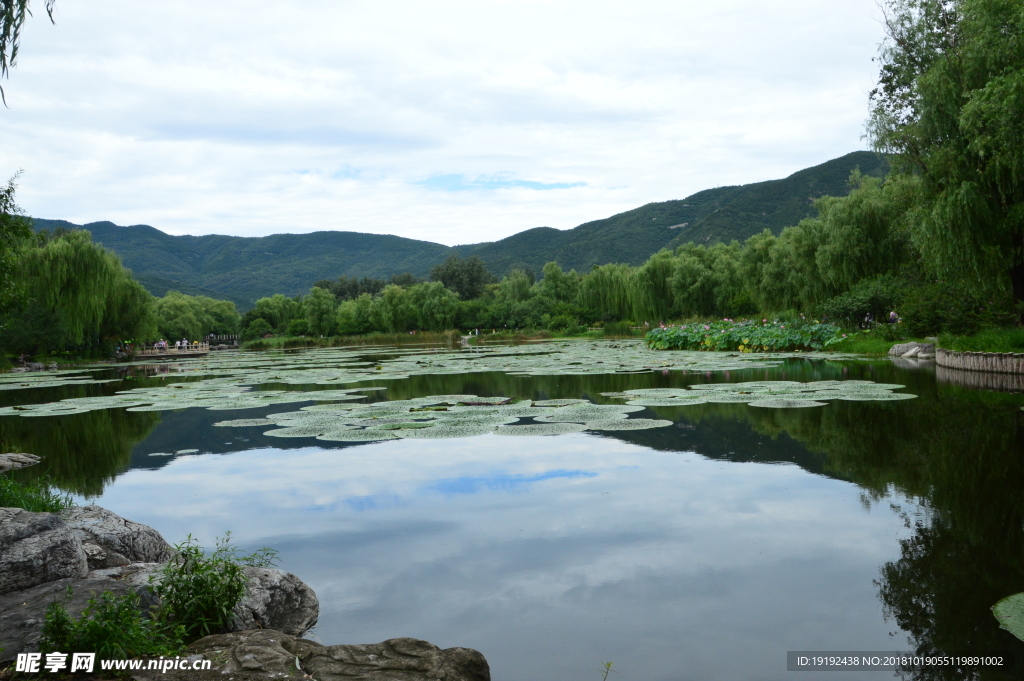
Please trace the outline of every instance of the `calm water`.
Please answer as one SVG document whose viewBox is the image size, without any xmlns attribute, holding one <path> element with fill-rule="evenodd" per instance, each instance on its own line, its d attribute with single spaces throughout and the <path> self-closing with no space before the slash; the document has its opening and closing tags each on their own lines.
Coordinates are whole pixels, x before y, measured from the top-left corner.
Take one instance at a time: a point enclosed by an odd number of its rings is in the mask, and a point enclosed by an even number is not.
<svg viewBox="0 0 1024 681">
<path fill-rule="evenodd" d="M 404 635 L 483 651 L 496 681 L 600 680 L 602 661 L 613 661 L 616 681 L 785 679 L 787 650 L 1024 651 L 1024 645 L 997 627 L 988 607 L 1024 587 L 1024 394 L 961 387 L 937 380 L 934 370 L 880 362 L 792 360 L 777 368 L 692 375 L 679 372 L 588 376 L 512 377 L 502 374 L 426 376 L 378 383 L 389 387 L 372 400 L 440 394 L 607 400 L 598 392 L 728 381 L 857 379 L 902 384 L 919 399 L 895 402 L 836 402 L 814 409 L 759 409 L 736 403 L 649 409 L 631 416 L 670 419 L 672 427 L 641 431 L 532 437 L 494 436 L 355 444 L 263 437 L 264 428 L 214 428 L 213 422 L 292 410 L 301 405 L 229 412 L 188 409 L 177 412 L 101 411 L 62 417 L 0 418 L 0 436 L 5 446 L 45 455 L 45 466 L 20 472 L 25 477 L 41 475 L 126 517 L 151 525 L 174 543 L 190 533 L 208 545 L 228 529 L 244 549 L 268 545 L 280 550 L 281 565 L 314 587 L 321 601 L 320 623 L 310 636 L 325 643 L 367 643 Z M 0 406 L 102 394 L 146 384 L 145 369 L 134 369 L 132 379 L 112 384 L 0 392 Z M 894 678 L 893 672 L 826 673 L 828 679 Z M 945 679 L 973 678 L 946 670 L 906 678 Z M 984 679 L 1018 678 L 1015 672 L 988 672 Z M 149 456 L 194 448 L 195 455 Z"/>
</svg>

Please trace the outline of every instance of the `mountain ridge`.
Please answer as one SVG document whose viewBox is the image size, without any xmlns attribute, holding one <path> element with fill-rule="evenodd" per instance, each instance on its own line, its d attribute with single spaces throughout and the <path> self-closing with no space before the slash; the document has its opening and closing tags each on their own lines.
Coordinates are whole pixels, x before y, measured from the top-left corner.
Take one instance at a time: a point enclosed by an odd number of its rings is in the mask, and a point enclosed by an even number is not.
<svg viewBox="0 0 1024 681">
<path fill-rule="evenodd" d="M 162 295 L 171 289 L 233 300 L 243 310 L 251 307 L 258 298 L 278 292 L 293 296 L 307 291 L 314 281 L 345 276 L 384 278 L 407 271 L 422 277 L 449 255 L 478 256 L 499 276 L 516 266 L 539 272 L 544 263 L 555 260 L 565 269 L 588 270 L 594 265 L 616 262 L 638 265 L 659 250 L 691 241 L 708 245 L 723 241 L 742 240 L 767 228 L 775 233 L 813 214 L 813 200 L 823 195 L 845 195 L 849 190 L 847 179 L 856 167 L 865 175 L 883 176 L 889 167 L 884 156 L 861 150 L 797 172 L 783 179 L 703 190 L 684 199 L 652 203 L 567 230 L 542 227 L 528 229 L 498 241 L 452 246 L 395 236 L 343 231 L 321 231 L 303 234 L 278 234 L 262 237 L 170 235 L 148 225 L 119 226 L 107 221 L 78 225 L 62 220 L 33 219 L 36 229 L 83 228 L 92 232 L 93 239 L 114 251 L 153 295 Z"/>
</svg>

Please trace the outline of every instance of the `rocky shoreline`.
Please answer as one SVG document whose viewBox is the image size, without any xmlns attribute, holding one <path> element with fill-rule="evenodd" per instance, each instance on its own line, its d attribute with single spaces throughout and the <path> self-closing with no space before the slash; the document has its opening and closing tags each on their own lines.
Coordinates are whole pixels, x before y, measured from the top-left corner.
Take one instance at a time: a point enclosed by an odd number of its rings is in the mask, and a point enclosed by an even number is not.
<svg viewBox="0 0 1024 681">
<path fill-rule="evenodd" d="M 14 660 L 18 653 L 37 651 L 46 609 L 56 599 L 65 598 L 68 585 L 74 589 L 64 606 L 72 617 L 80 617 L 89 600 L 108 590 L 119 596 L 133 591 L 140 596 L 140 607 L 147 611 L 160 603 L 150 587 L 150 578 L 158 579 L 164 564 L 176 557 L 176 552 L 155 529 L 123 518 L 99 506 L 72 507 L 58 513 L 36 513 L 17 508 L 0 508 L 0 667 Z M 377 681 L 490 681 L 489 669 L 484 656 L 475 650 L 462 648 L 441 649 L 425 641 L 405 637 L 367 645 L 324 645 L 300 637 L 316 624 L 320 606 L 314 591 L 293 574 L 273 568 L 243 567 L 248 587 L 233 613 L 229 632 L 194 641 L 186 650 L 191 660 L 211 660 L 212 672 L 169 670 L 133 674 L 135 679 L 191 679 L 227 673 L 234 679 L 275 679 L 289 677 L 333 681 L 356 678 Z"/>
</svg>

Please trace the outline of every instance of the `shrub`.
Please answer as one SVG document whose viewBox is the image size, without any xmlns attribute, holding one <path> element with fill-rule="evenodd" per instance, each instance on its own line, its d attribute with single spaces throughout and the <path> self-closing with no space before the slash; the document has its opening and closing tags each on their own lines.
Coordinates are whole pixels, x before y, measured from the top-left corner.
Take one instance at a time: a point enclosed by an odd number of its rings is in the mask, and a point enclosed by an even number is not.
<svg viewBox="0 0 1024 681">
<path fill-rule="evenodd" d="M 603 325 L 603 333 L 605 337 L 627 337 L 635 335 L 631 328 L 630 322 L 609 322 Z"/>
<path fill-rule="evenodd" d="M 32 512 L 57 512 L 75 505 L 68 494 L 55 491 L 46 480 L 23 483 L 10 478 L 5 475 L 0 475 L 0 507 L 22 508 Z"/>
<path fill-rule="evenodd" d="M 897 309 L 900 305 L 907 283 L 890 274 L 860 281 L 848 291 L 827 301 L 821 305 L 820 312 L 832 321 L 851 326 L 857 326 L 868 312 L 872 312 L 877 320 L 886 319 L 890 310 Z"/>
<path fill-rule="evenodd" d="M 714 351 L 737 350 L 744 352 L 766 352 L 809 349 L 818 350 L 842 341 L 841 329 L 833 325 L 816 322 L 767 322 L 722 320 L 716 322 L 692 323 L 676 327 L 656 328 L 646 334 L 645 341 L 649 348 L 664 350 L 673 349 Z"/>
<path fill-rule="evenodd" d="M 132 592 L 118 596 L 109 591 L 101 594 L 99 599 L 90 599 L 80 619 L 74 620 L 66 610 L 65 601 L 55 600 L 47 609 L 39 645 L 42 652 L 60 651 L 65 653 L 84 652 L 95 652 L 99 659 L 133 658 L 150 655 L 173 655 L 183 648 L 184 629 L 179 626 L 171 626 L 152 620 L 142 612 L 139 594 Z M 73 594 L 72 588 L 68 586 L 67 597 Z"/>
<path fill-rule="evenodd" d="M 292 336 L 305 336 L 308 332 L 308 321 L 305 319 L 294 319 L 289 322 L 287 329 L 287 335 Z"/>
<path fill-rule="evenodd" d="M 179 558 L 164 565 L 161 581 L 153 586 L 153 590 L 162 599 L 159 620 L 183 626 L 184 639 L 189 642 L 206 636 L 225 632 L 232 618 L 232 611 L 245 592 L 246 579 L 242 570 L 243 565 L 265 567 L 273 564 L 276 559 L 276 552 L 266 547 L 248 556 L 238 556 L 236 548 L 230 545 L 230 532 L 222 539 L 218 539 L 215 551 L 208 556 L 190 534 L 186 541 L 176 546 Z"/>
<path fill-rule="evenodd" d="M 260 338 L 273 332 L 273 327 L 264 319 L 259 317 L 252 320 L 245 328 L 242 334 L 243 340 L 250 340 Z"/>
<path fill-rule="evenodd" d="M 576 333 L 579 329 L 579 322 L 577 318 L 562 314 L 554 316 L 547 325 L 547 330 L 557 333 Z"/>
</svg>

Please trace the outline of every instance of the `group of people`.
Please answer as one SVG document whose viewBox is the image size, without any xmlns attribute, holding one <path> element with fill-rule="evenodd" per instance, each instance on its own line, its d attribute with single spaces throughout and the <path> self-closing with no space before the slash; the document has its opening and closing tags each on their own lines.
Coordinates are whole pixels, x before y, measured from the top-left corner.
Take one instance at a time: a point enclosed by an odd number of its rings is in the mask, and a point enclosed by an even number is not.
<svg viewBox="0 0 1024 681">
<path fill-rule="evenodd" d="M 184 338 L 178 341 L 175 341 L 174 345 L 175 351 L 180 351 L 189 349 L 191 347 L 198 347 L 199 343 L 198 341 L 194 341 L 190 342 Z M 161 339 L 154 344 L 154 348 L 161 351 L 166 352 L 169 346 L 167 340 Z"/>
<path fill-rule="evenodd" d="M 864 319 L 861 324 L 861 329 L 867 329 L 874 325 L 876 321 L 873 313 L 869 311 L 866 314 Z M 889 314 L 886 322 L 892 324 L 897 324 L 900 320 L 897 312 L 893 310 Z"/>
</svg>

